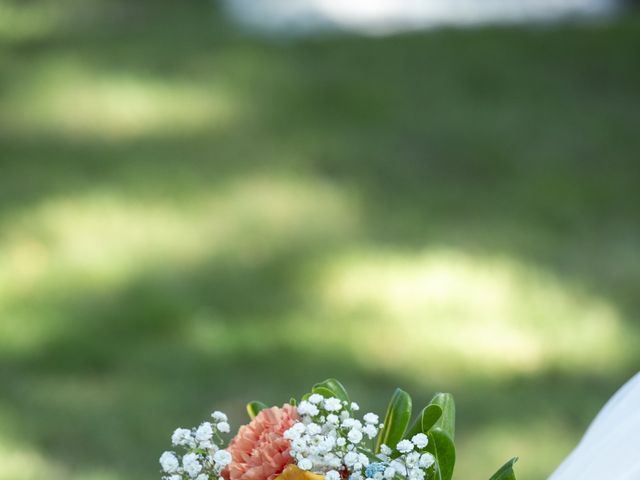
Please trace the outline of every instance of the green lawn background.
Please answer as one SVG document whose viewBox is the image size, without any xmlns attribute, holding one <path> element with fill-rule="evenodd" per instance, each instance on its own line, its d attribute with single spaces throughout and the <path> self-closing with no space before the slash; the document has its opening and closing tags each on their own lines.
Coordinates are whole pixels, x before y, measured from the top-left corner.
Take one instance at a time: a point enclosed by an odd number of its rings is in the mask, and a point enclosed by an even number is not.
<svg viewBox="0 0 640 480">
<path fill-rule="evenodd" d="M 365 409 L 383 410 L 394 386 L 401 385 L 421 404 L 439 389 L 453 392 L 458 402 L 458 479 L 486 479 L 508 457 L 519 454 L 519 479 L 544 479 L 570 450 L 602 404 L 639 367 L 640 203 L 640 61 L 640 20 L 634 13 L 613 22 L 533 28 L 446 29 L 381 38 L 341 36 L 286 40 L 255 37 L 228 25 L 218 8 L 206 1 L 0 0 L 0 480 L 150 480 L 159 477 L 157 459 L 174 427 L 194 425 L 215 408 L 228 411 L 237 426 L 247 400 L 282 403 L 327 376 L 340 377 Z"/>
</svg>

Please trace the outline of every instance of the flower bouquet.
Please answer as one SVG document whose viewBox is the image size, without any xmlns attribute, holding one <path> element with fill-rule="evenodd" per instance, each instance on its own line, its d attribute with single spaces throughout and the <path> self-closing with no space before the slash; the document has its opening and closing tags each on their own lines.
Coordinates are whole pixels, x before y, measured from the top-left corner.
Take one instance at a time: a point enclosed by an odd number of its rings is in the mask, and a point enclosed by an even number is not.
<svg viewBox="0 0 640 480">
<path fill-rule="evenodd" d="M 351 401 L 344 387 L 334 378 L 315 385 L 298 403 L 294 398 L 281 407 L 270 407 L 260 402 L 251 402 L 246 406 L 251 422 L 241 427 L 228 444 L 224 437 L 231 432 L 227 416 L 218 410 L 211 414 L 212 419 L 193 429 L 178 428 L 172 435 L 172 444 L 184 450 L 180 455 L 171 451 L 164 452 L 159 459 L 165 480 L 451 480 L 456 459 L 454 440 L 455 406 L 451 394 L 438 393 L 411 423 L 412 403 L 410 395 L 399 388 L 393 393 L 383 422 L 376 413 L 366 413 L 360 417 L 358 404 Z M 515 480 L 513 465 L 517 459 L 513 458 L 495 473 L 490 480 Z"/>
</svg>

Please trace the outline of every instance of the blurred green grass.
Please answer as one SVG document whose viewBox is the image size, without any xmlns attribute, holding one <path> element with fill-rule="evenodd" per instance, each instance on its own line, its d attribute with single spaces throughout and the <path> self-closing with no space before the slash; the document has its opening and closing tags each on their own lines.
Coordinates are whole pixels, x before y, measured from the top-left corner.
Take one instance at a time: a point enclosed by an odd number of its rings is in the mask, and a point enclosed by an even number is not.
<svg viewBox="0 0 640 480">
<path fill-rule="evenodd" d="M 394 386 L 401 385 L 423 403 L 437 390 L 451 390 L 459 403 L 459 478 L 486 478 L 511 454 L 522 457 L 518 467 L 522 479 L 543 479 L 569 451 L 600 406 L 638 366 L 640 257 L 639 184 L 640 65 L 634 58 L 640 35 L 640 19 L 634 14 L 610 24 L 527 29 L 446 30 L 374 39 L 343 36 L 298 40 L 261 39 L 236 31 L 208 1 L 0 1 L 0 396 L 0 479 L 158 479 L 157 458 L 174 426 L 195 424 L 215 407 L 229 411 L 236 423 L 244 419 L 243 404 L 252 399 L 281 403 L 327 375 L 341 378 L 365 408 L 383 409 Z"/>
</svg>

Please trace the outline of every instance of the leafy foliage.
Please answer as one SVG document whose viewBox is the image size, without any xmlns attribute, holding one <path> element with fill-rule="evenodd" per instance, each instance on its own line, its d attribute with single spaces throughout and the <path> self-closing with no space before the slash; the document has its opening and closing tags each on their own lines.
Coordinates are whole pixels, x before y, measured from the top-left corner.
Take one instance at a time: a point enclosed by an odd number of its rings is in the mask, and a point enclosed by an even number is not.
<svg viewBox="0 0 640 480">
<path fill-rule="evenodd" d="M 246 408 L 248 414 L 251 419 L 255 418 L 260 411 L 268 407 L 267 406 L 267 405 L 261 402 L 257 401 L 253 401 L 249 403 L 248 403 Z"/>
<path fill-rule="evenodd" d="M 384 421 L 384 425 L 378 437 L 376 445 L 376 452 L 379 452 L 382 444 L 390 445 L 395 445 L 403 438 L 411 417 L 412 405 L 412 400 L 408 393 L 398 388 L 394 393 L 389 404 Z"/>
<path fill-rule="evenodd" d="M 515 457 L 510 460 L 497 471 L 489 480 L 516 480 L 515 474 L 513 470 L 513 466 L 519 458 Z"/>
<path fill-rule="evenodd" d="M 420 432 L 427 435 L 430 441 L 425 450 L 433 455 L 436 461 L 434 469 L 437 480 L 451 480 L 455 466 L 456 452 L 454 440 L 455 436 L 455 403 L 452 395 L 448 393 L 438 393 L 434 396 L 429 405 L 423 408 L 408 430 L 406 428 L 411 412 L 411 400 L 410 395 L 398 388 L 394 394 L 389 405 L 383 428 L 380 433 L 377 444 L 377 452 L 382 444 L 393 445 L 401 438 L 409 439 Z M 515 480 L 513 465 L 518 458 L 514 458 L 500 469 L 490 480 Z"/>
<path fill-rule="evenodd" d="M 330 378 L 313 386 L 312 393 L 317 393 L 322 395 L 326 397 L 335 397 L 340 399 L 340 400 L 349 402 L 349 396 L 345 388 L 337 379 Z"/>
<path fill-rule="evenodd" d="M 409 439 L 415 435 L 415 434 L 427 432 L 431 429 L 442 415 L 442 409 L 439 405 L 431 403 L 422 410 L 412 425 L 407 431 L 405 438 Z"/>
</svg>

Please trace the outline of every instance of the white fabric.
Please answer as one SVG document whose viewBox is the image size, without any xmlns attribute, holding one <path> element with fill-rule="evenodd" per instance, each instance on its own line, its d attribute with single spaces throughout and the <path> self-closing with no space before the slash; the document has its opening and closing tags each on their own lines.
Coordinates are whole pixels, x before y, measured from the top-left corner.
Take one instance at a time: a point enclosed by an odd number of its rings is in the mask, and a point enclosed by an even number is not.
<svg viewBox="0 0 640 480">
<path fill-rule="evenodd" d="M 599 413 L 576 448 L 551 476 L 548 480 L 640 480 L 640 373 L 638 373 L 614 395 Z"/>
<path fill-rule="evenodd" d="M 535 21 L 549 21 L 567 16 L 600 15 L 613 11 L 616 4 L 616 0 L 224 0 L 224 4 L 235 19 L 255 30 L 288 35 L 302 34 L 330 30 L 351 31 L 368 34 L 383 34 L 448 25 L 466 26 L 493 23 L 511 23 Z"/>
</svg>

